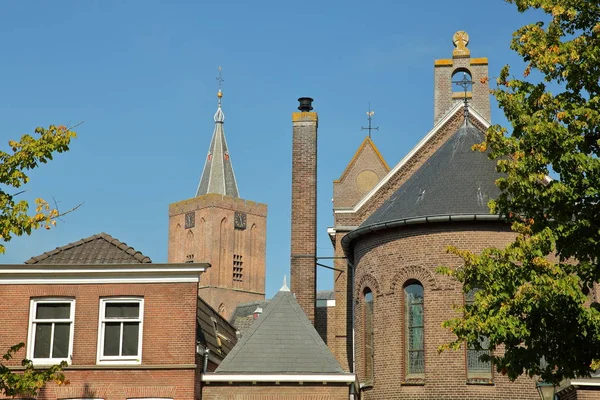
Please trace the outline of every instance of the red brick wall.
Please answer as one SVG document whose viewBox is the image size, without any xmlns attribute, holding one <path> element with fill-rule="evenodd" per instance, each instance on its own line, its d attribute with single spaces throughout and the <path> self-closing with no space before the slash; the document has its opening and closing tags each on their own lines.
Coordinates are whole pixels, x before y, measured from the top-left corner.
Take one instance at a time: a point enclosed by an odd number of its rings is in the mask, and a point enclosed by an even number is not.
<svg viewBox="0 0 600 400">
<path fill-rule="evenodd" d="M 293 121 L 292 160 L 292 190 L 291 229 L 291 290 L 310 321 L 314 323 L 316 280 L 316 219 L 317 151 L 317 135 L 318 115 L 313 112 L 295 112 L 292 117 Z"/>
<path fill-rule="evenodd" d="M 269 384 L 260 385 L 250 384 L 228 385 L 217 385 L 213 383 L 202 387 L 202 400 L 348 400 L 349 396 L 349 387 L 345 385 L 343 386 L 337 386 L 332 384 L 324 385 L 305 384 L 301 385 L 297 384 L 287 385 L 283 384 L 277 385 Z"/>
<path fill-rule="evenodd" d="M 223 302 L 226 309 L 225 318 L 229 318 L 235 306 L 230 304 L 234 296 L 238 303 L 264 299 L 265 287 L 266 253 L 266 227 L 267 205 L 251 201 L 214 194 L 208 194 L 169 205 L 169 228 L 168 261 L 172 263 L 182 263 L 188 261 L 188 256 L 193 255 L 194 262 L 207 262 L 212 265 L 200 278 L 199 288 L 221 288 L 226 290 L 211 292 L 209 298 L 203 297 L 216 311 Z M 234 229 L 234 211 L 246 212 L 246 229 L 241 230 Z M 242 256 L 235 261 L 242 261 L 243 277 L 241 281 L 234 281 L 233 276 L 234 255 Z M 185 229 L 185 216 L 187 212 L 195 212 L 195 224 L 193 228 Z"/>
<path fill-rule="evenodd" d="M 465 354 L 464 350 L 438 353 L 439 346 L 452 340 L 453 336 L 448 330 L 441 327 L 442 322 L 453 316 L 452 304 L 463 304 L 463 293 L 458 283 L 447 277 L 438 275 L 435 270 L 439 265 L 455 266 L 460 265 L 460 259 L 445 252 L 445 248 L 450 245 L 477 251 L 489 246 L 503 246 L 515 236 L 504 223 L 456 223 L 452 224 L 433 224 L 409 226 L 374 233 L 355 240 L 354 263 L 356 271 L 354 297 L 359 300 L 365 287 L 369 287 L 374 295 L 375 375 L 374 387 L 364 392 L 363 399 L 505 399 L 538 400 L 534 381 L 526 378 L 519 378 L 514 384 L 498 373 L 493 373 L 493 385 L 481 385 L 467 384 Z M 410 279 L 418 280 L 424 286 L 425 354 L 425 379 L 423 385 L 414 386 L 405 385 L 403 286 Z M 359 381 L 364 370 L 364 334 L 360 302 L 355 310 L 356 348 L 357 373 Z"/>
<path fill-rule="evenodd" d="M 194 399 L 195 351 L 197 289 L 195 283 L 178 283 L 174 284 L 97 284 L 75 285 L 5 285 L 0 292 L 0 313 L 3 317 L 2 333 L 0 337 L 0 350 L 5 351 L 11 345 L 27 341 L 29 318 L 30 299 L 42 297 L 71 297 L 75 299 L 75 313 L 72 367 L 67 369 L 66 376 L 72 383 L 64 389 L 50 385 L 40 398 L 83 397 L 80 392 L 88 387 L 101 394 L 104 399 L 123 399 L 127 397 L 141 397 L 132 394 L 144 392 L 146 397 L 171 397 L 181 399 Z M 144 298 L 143 336 L 141 365 L 127 366 L 112 366 L 107 370 L 107 365 L 96 366 L 100 298 L 116 296 L 139 296 Z M 26 355 L 26 349 L 22 349 L 10 365 L 17 366 Z M 168 396 L 158 395 L 169 392 Z"/>
</svg>

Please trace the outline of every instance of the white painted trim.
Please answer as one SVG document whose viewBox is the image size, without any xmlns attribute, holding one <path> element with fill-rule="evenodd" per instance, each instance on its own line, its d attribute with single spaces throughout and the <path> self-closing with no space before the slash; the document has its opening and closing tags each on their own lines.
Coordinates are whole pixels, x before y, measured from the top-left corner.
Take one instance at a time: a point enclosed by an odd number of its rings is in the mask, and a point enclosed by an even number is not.
<svg viewBox="0 0 600 400">
<path fill-rule="evenodd" d="M 330 374 L 230 374 L 211 373 L 207 374 L 202 374 L 202 382 L 327 382 L 354 383 L 356 380 L 356 376 L 350 373 Z"/>
<path fill-rule="evenodd" d="M 600 380 L 595 380 L 589 379 L 591 380 L 571 380 L 570 383 L 571 386 L 600 386 Z"/>
<path fill-rule="evenodd" d="M 321 307 L 334 307 L 336 303 L 335 299 L 317 299 L 316 302 L 316 307 L 320 308 Z"/>
<path fill-rule="evenodd" d="M 380 188 L 386 184 L 425 144 L 437 133 L 439 129 L 453 117 L 458 111 L 462 111 L 464 106 L 461 102 L 458 102 L 445 116 L 434 125 L 433 129 L 422 138 L 419 142 L 394 168 L 370 191 L 353 207 L 347 207 L 336 209 L 334 207 L 334 214 L 356 213 L 366 202 L 378 192 Z M 477 120 L 487 128 L 492 125 L 473 108 L 469 108 L 469 115 L 476 118 Z"/>
<path fill-rule="evenodd" d="M 69 297 L 59 297 L 54 296 L 50 297 L 38 297 L 30 299 L 30 306 L 27 345 L 27 358 L 31 360 L 36 367 L 43 366 L 50 366 L 65 361 L 70 365 L 72 361 L 74 335 L 75 313 L 75 298 Z M 35 358 L 34 355 L 35 343 L 34 322 L 38 304 L 42 304 L 44 303 L 66 303 L 70 305 L 70 316 L 68 321 L 70 325 L 68 351 L 68 355 L 65 359 L 59 358 Z M 53 320 L 48 319 L 44 320 L 53 323 L 65 322 L 65 320 Z M 55 337 L 51 337 L 51 344 L 54 338 Z"/>
<path fill-rule="evenodd" d="M 137 296 L 120 296 L 116 297 L 104 297 L 100 298 L 99 322 L 98 327 L 97 365 L 111 365 L 138 364 L 142 364 L 142 348 L 143 338 L 144 316 L 144 298 Z M 138 354 L 134 356 L 107 356 L 103 355 L 105 323 L 113 320 L 105 317 L 106 305 L 110 303 L 134 303 L 139 305 L 139 314 L 137 319 L 126 319 L 122 318 L 123 321 L 116 321 L 120 322 L 130 321 L 134 322 L 139 322 L 138 337 Z"/>
<path fill-rule="evenodd" d="M 43 284 L 87 284 L 116 283 L 199 283 L 199 274 L 205 272 L 211 265 L 206 263 L 198 264 L 120 264 L 78 265 L 0 265 L 0 285 Z"/>
</svg>

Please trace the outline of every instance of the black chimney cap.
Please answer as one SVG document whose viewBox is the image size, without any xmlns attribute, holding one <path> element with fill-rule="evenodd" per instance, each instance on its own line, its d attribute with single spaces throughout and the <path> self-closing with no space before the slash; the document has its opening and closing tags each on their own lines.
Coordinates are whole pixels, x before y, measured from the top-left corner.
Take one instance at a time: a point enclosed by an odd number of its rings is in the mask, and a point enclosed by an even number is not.
<svg viewBox="0 0 600 400">
<path fill-rule="evenodd" d="M 312 105 L 313 99 L 309 97 L 302 97 L 298 99 L 298 100 L 300 104 L 298 107 L 299 110 L 303 112 L 309 112 L 313 109 Z"/>
</svg>

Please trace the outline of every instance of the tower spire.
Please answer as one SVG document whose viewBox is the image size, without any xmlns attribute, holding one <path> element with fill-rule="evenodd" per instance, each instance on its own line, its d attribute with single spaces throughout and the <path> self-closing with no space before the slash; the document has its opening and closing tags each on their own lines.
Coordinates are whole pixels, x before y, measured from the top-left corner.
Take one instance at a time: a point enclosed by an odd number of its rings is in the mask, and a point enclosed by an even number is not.
<svg viewBox="0 0 600 400">
<path fill-rule="evenodd" d="M 201 196 L 209 193 L 213 193 L 239 198 L 239 193 L 233 169 L 223 128 L 225 116 L 222 110 L 222 84 L 224 80 L 222 77 L 222 68 L 219 66 L 219 74 L 217 78 L 219 90 L 217 94 L 218 100 L 218 107 L 213 119 L 215 123 L 213 134 L 203 171 L 197 191 L 195 196 Z"/>
</svg>

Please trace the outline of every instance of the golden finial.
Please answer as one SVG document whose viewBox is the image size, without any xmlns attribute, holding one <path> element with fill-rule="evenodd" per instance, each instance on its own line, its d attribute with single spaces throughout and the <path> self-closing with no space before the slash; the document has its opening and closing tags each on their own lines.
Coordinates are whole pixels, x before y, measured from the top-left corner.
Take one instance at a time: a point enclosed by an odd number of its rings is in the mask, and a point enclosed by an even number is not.
<svg viewBox="0 0 600 400">
<path fill-rule="evenodd" d="M 218 67 L 219 73 L 219 74 L 217 78 L 216 78 L 219 83 L 219 88 L 217 96 L 218 96 L 219 100 L 219 106 L 221 103 L 221 98 L 223 97 L 222 88 L 222 84 L 224 81 L 224 79 L 222 77 L 222 67 L 220 66 Z"/>
<path fill-rule="evenodd" d="M 453 43 L 455 47 L 453 51 L 453 57 L 455 58 L 470 57 L 470 51 L 467 47 L 469 40 L 469 35 L 464 31 L 457 31 L 453 36 Z"/>
</svg>

